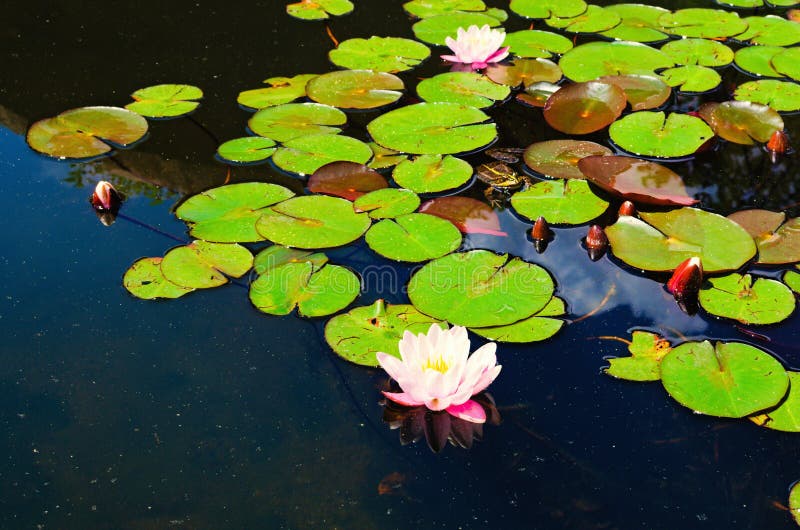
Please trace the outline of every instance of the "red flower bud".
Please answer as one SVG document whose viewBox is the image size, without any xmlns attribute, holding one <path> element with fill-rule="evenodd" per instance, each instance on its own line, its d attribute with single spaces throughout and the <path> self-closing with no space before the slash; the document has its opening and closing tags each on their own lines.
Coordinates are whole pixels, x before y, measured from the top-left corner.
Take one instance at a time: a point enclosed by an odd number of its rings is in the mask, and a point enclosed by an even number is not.
<svg viewBox="0 0 800 530">
<path fill-rule="evenodd" d="M 667 290 L 672 294 L 679 305 L 683 310 L 690 314 L 696 313 L 699 292 L 703 279 L 703 273 L 702 264 L 700 258 L 695 256 L 684 261 L 676 268 L 666 285 Z"/>
<path fill-rule="evenodd" d="M 531 235 L 534 243 L 535 248 L 538 253 L 542 253 L 546 249 L 548 242 L 553 239 L 554 235 L 544 217 L 540 216 L 536 221 L 531 231 Z"/>
<path fill-rule="evenodd" d="M 598 261 L 605 253 L 609 243 L 608 239 L 603 229 L 598 225 L 592 225 L 589 229 L 588 233 L 585 239 L 585 243 L 589 256 L 592 261 Z"/>
<path fill-rule="evenodd" d="M 630 201 L 624 201 L 621 205 L 618 211 L 618 216 L 631 216 L 635 215 L 636 211 L 634 204 Z"/>
<path fill-rule="evenodd" d="M 790 146 L 788 136 L 786 132 L 782 130 L 778 130 L 772 134 L 766 145 L 767 152 L 770 153 L 773 163 L 776 163 L 778 157 L 790 151 Z"/>
<path fill-rule="evenodd" d="M 90 200 L 93 207 L 96 211 L 103 212 L 109 212 L 116 213 L 120 208 L 122 201 L 122 197 L 109 182 L 103 181 L 99 181 Z"/>
</svg>

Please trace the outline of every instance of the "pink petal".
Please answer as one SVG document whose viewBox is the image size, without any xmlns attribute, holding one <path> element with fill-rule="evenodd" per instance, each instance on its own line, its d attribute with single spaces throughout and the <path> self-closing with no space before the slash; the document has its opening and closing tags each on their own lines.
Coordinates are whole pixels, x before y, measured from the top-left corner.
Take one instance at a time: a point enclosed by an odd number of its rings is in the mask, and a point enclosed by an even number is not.
<svg viewBox="0 0 800 530">
<path fill-rule="evenodd" d="M 498 62 L 502 60 L 508 56 L 509 47 L 504 47 L 499 49 L 490 55 L 485 61 L 485 62 L 489 63 Z"/>
<path fill-rule="evenodd" d="M 485 62 L 472 62 L 470 67 L 474 70 L 477 70 L 486 68 L 489 65 Z"/>
<path fill-rule="evenodd" d="M 422 405 L 424 402 L 417 401 L 412 398 L 409 394 L 405 393 L 396 393 L 383 391 L 382 394 L 387 398 L 394 402 L 404 406 L 412 407 Z"/>
<path fill-rule="evenodd" d="M 486 415 L 482 406 L 474 400 L 469 400 L 464 403 L 459 405 L 452 405 L 447 408 L 446 411 L 453 416 L 463 420 L 475 423 L 484 423 L 486 420 Z"/>
<path fill-rule="evenodd" d="M 457 56 L 453 55 L 440 55 L 441 59 L 451 62 L 457 63 L 461 62 Z"/>
<path fill-rule="evenodd" d="M 498 365 L 488 370 L 483 373 L 478 381 L 473 388 L 473 395 L 482 391 L 486 388 L 495 380 L 499 373 L 503 365 Z"/>
<path fill-rule="evenodd" d="M 377 352 L 376 355 L 378 362 L 382 368 L 386 371 L 391 378 L 396 380 L 398 383 L 407 378 L 407 374 L 408 370 L 401 360 L 394 356 L 381 352 Z"/>
<path fill-rule="evenodd" d="M 452 399 L 449 397 L 433 397 L 433 398 L 425 400 L 424 405 L 429 409 L 433 411 L 438 411 L 445 410 L 452 405 Z"/>
</svg>

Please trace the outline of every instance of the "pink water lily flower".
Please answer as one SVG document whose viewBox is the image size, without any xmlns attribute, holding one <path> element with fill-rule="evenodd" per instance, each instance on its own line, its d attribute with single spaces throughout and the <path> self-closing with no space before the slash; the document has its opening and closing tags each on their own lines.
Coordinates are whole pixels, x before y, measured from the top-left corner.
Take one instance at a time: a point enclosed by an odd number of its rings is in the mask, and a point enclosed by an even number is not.
<svg viewBox="0 0 800 530">
<path fill-rule="evenodd" d="M 446 37 L 446 44 L 453 51 L 453 55 L 442 55 L 441 58 L 451 62 L 468 64 L 474 70 L 484 69 L 491 63 L 499 62 L 508 56 L 509 47 L 501 47 L 506 36 L 503 31 L 491 29 L 488 24 L 479 28 L 475 25 L 471 25 L 468 29 L 458 28 L 456 40 L 450 37 Z"/>
<path fill-rule="evenodd" d="M 400 358 L 381 352 L 377 353 L 378 362 L 389 375 L 397 381 L 403 392 L 382 392 L 387 398 L 401 405 L 413 407 L 423 405 L 433 411 L 446 411 L 453 416 L 476 423 L 485 423 L 486 415 L 480 404 L 469 398 L 485 389 L 499 374 L 501 366 L 496 364 L 496 344 L 492 342 L 485 344 L 469 356 L 470 344 L 465 327 L 456 326 L 445 331 L 438 325 L 432 324 L 427 334 L 415 335 L 407 330 L 399 343 Z"/>
</svg>

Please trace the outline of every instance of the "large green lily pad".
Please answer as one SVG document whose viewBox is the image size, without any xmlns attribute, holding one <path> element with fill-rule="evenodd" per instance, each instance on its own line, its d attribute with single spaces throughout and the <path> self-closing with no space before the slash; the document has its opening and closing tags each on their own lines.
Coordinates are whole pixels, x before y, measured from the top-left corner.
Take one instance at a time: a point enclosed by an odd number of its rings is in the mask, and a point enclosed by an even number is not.
<svg viewBox="0 0 800 530">
<path fill-rule="evenodd" d="M 640 382 L 661 380 L 660 362 L 671 350 L 670 343 L 658 335 L 650 332 L 637 330 L 632 333 L 632 339 L 628 346 L 628 350 L 632 355 L 628 357 L 613 357 L 608 359 L 609 367 L 603 369 L 604 373 L 616 378 Z"/>
<path fill-rule="evenodd" d="M 460 231 L 450 222 L 439 217 L 422 213 L 411 213 L 391 219 L 385 219 L 373 225 L 366 233 L 365 239 L 370 248 L 382 256 L 398 261 L 413 262 L 420 262 L 441 257 L 455 250 L 460 246 L 462 239 Z"/>
<path fill-rule="evenodd" d="M 800 85 L 792 82 L 775 80 L 758 80 L 745 83 L 736 88 L 734 95 L 734 99 L 741 101 L 749 101 L 770 106 L 777 111 L 790 112 L 794 112 L 800 110 Z"/>
<path fill-rule="evenodd" d="M 244 164 L 258 162 L 268 159 L 276 150 L 276 143 L 271 139 L 259 136 L 248 136 L 229 140 L 220 145 L 217 150 L 218 156 L 224 161 Z"/>
<path fill-rule="evenodd" d="M 560 59 L 559 64 L 565 76 L 576 82 L 589 81 L 605 75 L 624 75 L 628 74 L 655 75 L 655 70 L 673 66 L 674 62 L 667 54 L 643 44 L 634 42 L 616 41 L 614 42 L 592 42 L 578 46 L 564 54 Z"/>
<path fill-rule="evenodd" d="M 666 40 L 670 37 L 660 30 L 661 26 L 658 22 L 659 17 L 670 11 L 660 7 L 649 5 L 624 3 L 605 6 L 606 10 L 618 14 L 621 18 L 620 24 L 610 30 L 600 33 L 605 37 L 616 40 L 648 43 Z"/>
<path fill-rule="evenodd" d="M 269 138 L 278 142 L 286 142 L 302 136 L 321 134 L 335 134 L 341 132 L 337 125 L 343 125 L 347 119 L 345 114 L 340 110 L 331 106 L 314 103 L 288 103 L 262 109 L 255 113 L 248 122 L 249 128 L 257 135 Z"/>
<path fill-rule="evenodd" d="M 741 41 L 747 41 L 751 44 L 771 46 L 792 46 L 800 42 L 800 24 L 774 15 L 768 15 L 766 16 L 753 16 L 743 19 L 748 25 L 746 30 L 735 35 L 735 39 Z"/>
<path fill-rule="evenodd" d="M 477 109 L 452 103 L 420 103 L 393 110 L 376 118 L 367 125 L 368 132 L 377 143 L 385 147 L 399 151 L 414 154 L 452 154 L 472 151 L 490 144 L 498 136 L 494 123 L 487 123 L 489 116 Z"/>
<path fill-rule="evenodd" d="M 272 162 L 282 170 L 299 175 L 311 175 L 321 167 L 332 162 L 342 161 L 366 164 L 372 156 L 372 151 L 367 144 L 351 137 L 328 134 L 315 134 L 317 135 L 304 136 L 288 141 L 272 155 Z"/>
<path fill-rule="evenodd" d="M 327 19 L 331 16 L 339 16 L 347 14 L 353 11 L 354 7 L 353 3 L 349 0 L 302 0 L 296 3 L 286 5 L 286 12 L 291 16 L 303 20 L 323 20 Z"/>
<path fill-rule="evenodd" d="M 123 286 L 134 296 L 141 299 L 152 299 L 163 298 L 174 299 L 194 291 L 195 289 L 180 286 L 171 282 L 165 278 L 161 270 L 162 257 L 146 257 L 135 261 L 123 276 Z"/>
<path fill-rule="evenodd" d="M 788 389 L 789 379 L 781 364 L 773 357 L 760 349 L 743 343 L 719 342 L 713 345 L 708 341 L 698 342 L 686 342 L 674 348 L 661 362 L 661 376 L 665 389 L 676 401 L 698 413 L 723 417 L 740 418 L 774 406 L 785 396 Z"/>
<path fill-rule="evenodd" d="M 256 242 L 264 239 L 255 229 L 256 223 L 266 208 L 294 196 L 293 192 L 286 188 L 275 184 L 253 182 L 231 184 L 211 189 L 193 196 L 182 202 L 175 212 L 176 216 L 189 224 L 191 235 L 196 238 L 216 242 Z"/>
<path fill-rule="evenodd" d="M 579 170 L 578 163 L 584 157 L 594 155 L 611 155 L 612 151 L 606 147 L 593 142 L 572 140 L 551 140 L 534 143 L 527 147 L 523 155 L 525 163 L 531 170 L 549 177 L 567 179 L 585 179 L 585 175 Z"/>
<path fill-rule="evenodd" d="M 507 98 L 510 93 L 509 87 L 496 83 L 487 77 L 473 72 L 446 72 L 421 81 L 417 86 L 416 90 L 420 98 L 428 102 L 449 102 L 479 108 L 489 107 L 497 101 L 501 101 Z"/>
<path fill-rule="evenodd" d="M 554 336 L 565 325 L 565 320 L 551 317 L 564 316 L 566 309 L 563 299 L 553 296 L 545 307 L 532 316 L 510 325 L 469 329 L 478 335 L 488 339 L 500 342 L 519 343 L 526 343 L 542 341 Z"/>
<path fill-rule="evenodd" d="M 543 115 L 548 124 L 555 129 L 566 134 L 586 134 L 598 131 L 608 126 L 620 116 L 626 105 L 627 101 L 624 90 L 615 84 L 592 81 L 565 85 L 548 99 L 543 111 Z"/>
<path fill-rule="evenodd" d="M 450 14 L 454 12 L 478 12 L 485 11 L 487 8 L 483 0 L 411 0 L 402 5 L 404 10 L 410 14 L 418 18 L 428 18 L 434 16 Z"/>
<path fill-rule="evenodd" d="M 685 93 L 704 93 L 715 89 L 720 84 L 722 79 L 719 73 L 715 70 L 709 67 L 694 65 L 687 65 L 663 70 L 659 74 L 664 81 L 670 86 L 677 89 L 678 92 Z"/>
<path fill-rule="evenodd" d="M 328 53 L 332 63 L 343 68 L 355 70 L 369 70 L 392 73 L 409 70 L 415 67 L 430 56 L 430 49 L 423 44 L 413 40 L 394 37 L 381 37 L 373 36 L 368 39 L 358 38 L 351 39 L 341 42 L 337 48 Z"/>
<path fill-rule="evenodd" d="M 598 33 L 610 30 L 615 27 L 621 22 L 621 18 L 617 13 L 607 10 L 602 7 L 590 4 L 582 14 L 572 17 L 565 17 L 551 16 L 544 21 L 548 26 L 573 33 Z"/>
<path fill-rule="evenodd" d="M 510 4 L 510 9 L 522 17 L 540 19 L 545 19 L 552 16 L 559 17 L 575 17 L 580 15 L 586 11 L 588 6 L 583 0 L 512 0 Z"/>
<path fill-rule="evenodd" d="M 473 169 L 468 162 L 450 155 L 423 155 L 399 163 L 395 168 L 392 175 L 393 179 L 401 186 L 419 193 L 434 193 L 456 188 L 463 185 L 472 177 Z"/>
<path fill-rule="evenodd" d="M 227 276 L 239 278 L 251 269 L 253 262 L 253 256 L 247 248 L 237 244 L 208 242 L 197 240 L 187 245 L 174 248 L 166 253 L 161 263 L 161 270 L 165 278 L 173 283 L 186 288 L 199 289 L 216 287 L 229 282 Z"/>
<path fill-rule="evenodd" d="M 698 111 L 700 115 L 712 128 L 715 134 L 727 140 L 738 144 L 751 145 L 757 142 L 766 143 L 776 131 L 784 130 L 784 122 L 778 112 L 768 106 L 744 101 L 727 101 L 722 103 L 711 102 L 701 105 Z"/>
<path fill-rule="evenodd" d="M 734 12 L 704 8 L 691 8 L 687 9 L 681 9 L 671 13 L 665 13 L 659 19 L 659 23 L 665 31 L 685 37 L 692 37 L 712 39 L 719 39 L 739 34 L 746 30 L 749 25 Z"/>
<path fill-rule="evenodd" d="M 401 97 L 404 85 L 401 79 L 390 73 L 367 70 L 341 70 L 319 75 L 307 83 L 306 90 L 309 98 L 320 103 L 340 108 L 351 109 L 370 109 L 380 107 L 394 103 Z"/>
<path fill-rule="evenodd" d="M 325 325 L 325 339 L 336 354 L 349 361 L 360 365 L 378 367 L 376 353 L 381 352 L 400 357 L 398 345 L 406 331 L 416 334 L 426 333 L 432 324 L 438 324 L 446 330 L 446 325 L 420 312 L 410 305 L 404 304 L 395 305 L 387 304 L 382 300 L 377 300 L 373 305 L 354 308 L 348 312 L 334 317 Z"/>
<path fill-rule="evenodd" d="M 266 210 L 255 226 L 257 231 L 265 238 L 282 245 L 299 248 L 324 248 L 341 246 L 356 240 L 366 231 L 370 224 L 370 217 L 364 213 L 356 213 L 351 202 L 341 198 L 326 196 L 301 196 L 280 203 Z"/>
<path fill-rule="evenodd" d="M 111 144 L 122 147 L 130 145 L 144 137 L 148 129 L 147 121 L 139 114 L 122 108 L 97 106 L 78 108 L 66 111 L 53 118 L 47 118 L 34 123 L 28 130 L 26 139 L 31 148 L 43 154 L 59 158 L 88 158 L 109 153 L 113 149 Z"/>
<path fill-rule="evenodd" d="M 800 81 L 800 48 L 796 47 L 791 47 L 793 48 L 784 49 L 779 53 L 773 56 L 771 61 L 772 65 L 777 72 L 781 74 L 789 77 L 796 81 Z"/>
<path fill-rule="evenodd" d="M 734 59 L 734 52 L 727 46 L 719 42 L 712 40 L 700 38 L 683 38 L 685 39 L 674 40 L 665 44 L 660 48 L 662 52 L 666 53 L 676 64 L 683 65 L 697 65 L 711 67 L 721 67 L 730 64 Z"/>
<path fill-rule="evenodd" d="M 196 100 L 202 99 L 203 93 L 201 89 L 195 86 L 180 84 L 161 84 L 137 90 L 130 96 L 134 99 L 134 103 L 127 104 L 125 108 L 146 117 L 153 118 L 172 118 L 182 116 L 195 110 L 199 104 Z"/>
<path fill-rule="evenodd" d="M 626 116 L 612 124 L 609 130 L 610 137 L 620 148 L 637 155 L 661 158 L 674 158 L 692 155 L 708 140 L 714 136 L 713 130 L 701 119 L 687 114 L 672 113 L 667 116 L 662 112 L 638 111 Z"/>
<path fill-rule="evenodd" d="M 503 45 L 510 47 L 509 52 L 518 57 L 525 58 L 549 58 L 556 54 L 563 54 L 574 47 L 570 39 L 556 33 L 538 30 L 522 30 L 510 33 L 507 32 Z"/>
<path fill-rule="evenodd" d="M 408 295 L 413 305 L 422 312 L 436 318 L 467 327 L 484 327 L 510 324 L 533 315 L 544 307 L 552 296 L 554 287 L 553 281 L 547 271 L 540 266 L 484 250 L 474 250 L 464 253 L 454 253 L 429 262 L 413 275 L 408 286 Z"/>
<path fill-rule="evenodd" d="M 784 48 L 777 46 L 749 46 L 737 50 L 735 57 L 735 63 L 736 67 L 748 74 L 758 77 L 768 77 L 779 78 L 784 76 L 775 69 L 772 64 L 772 59 L 778 54 L 784 51 Z"/>
<path fill-rule="evenodd" d="M 652 271 L 673 271 L 682 261 L 695 256 L 701 257 L 704 272 L 720 272 L 736 270 L 755 256 L 756 247 L 750 235 L 736 223 L 722 216 L 694 208 L 682 208 L 666 212 L 640 212 L 641 220 L 631 216 L 620 216 L 616 223 L 605 229 L 614 255 L 632 267 Z"/>
<path fill-rule="evenodd" d="M 494 17 L 486 13 L 464 12 L 453 12 L 451 13 L 425 18 L 415 23 L 412 27 L 413 32 L 417 39 L 430 44 L 439 45 L 445 45 L 446 37 L 456 38 L 458 28 L 467 28 L 472 25 L 480 27 L 487 25 L 491 27 L 495 27 L 500 25 L 501 21 Z"/>
<path fill-rule="evenodd" d="M 557 83 L 562 77 L 562 73 L 558 65 L 547 59 L 540 58 L 524 59 L 516 59 L 511 63 L 491 63 L 486 70 L 486 76 L 496 83 L 510 87 L 522 86 L 526 88 L 538 83 Z"/>
<path fill-rule="evenodd" d="M 237 102 L 242 106 L 253 109 L 259 109 L 289 103 L 306 95 L 306 86 L 309 80 L 313 79 L 318 74 L 302 74 L 292 77 L 275 77 L 266 79 L 264 83 L 270 86 L 248 90 L 242 92 L 238 95 Z"/>
<path fill-rule="evenodd" d="M 800 372 L 787 371 L 790 383 L 790 387 L 788 395 L 784 401 L 777 407 L 761 414 L 750 416 L 749 419 L 760 426 L 779 431 L 788 432 L 800 432 Z M 796 498 L 792 507 L 792 511 L 795 518 L 800 512 L 800 498 Z"/>
<path fill-rule="evenodd" d="M 565 224 L 576 225 L 588 222 L 604 213 L 608 207 L 609 202 L 594 194 L 585 180 L 570 179 L 572 180 L 551 180 L 539 182 L 525 190 L 514 194 L 511 199 L 511 203 L 517 213 L 531 220 L 535 220 L 542 216 L 551 224 Z"/>
<path fill-rule="evenodd" d="M 420 205 L 420 199 L 418 195 L 409 189 L 387 188 L 368 193 L 355 200 L 354 207 L 357 212 L 367 212 L 372 219 L 394 218 L 402 215 L 414 212 Z"/>
<path fill-rule="evenodd" d="M 791 290 L 780 282 L 764 278 L 753 279 L 749 274 L 743 275 L 734 273 L 721 277 L 709 278 L 707 287 L 702 288 L 699 294 L 699 302 L 705 311 L 714 315 L 739 321 L 744 324 L 772 324 L 780 322 L 789 317 L 795 308 L 795 297 Z"/>
</svg>

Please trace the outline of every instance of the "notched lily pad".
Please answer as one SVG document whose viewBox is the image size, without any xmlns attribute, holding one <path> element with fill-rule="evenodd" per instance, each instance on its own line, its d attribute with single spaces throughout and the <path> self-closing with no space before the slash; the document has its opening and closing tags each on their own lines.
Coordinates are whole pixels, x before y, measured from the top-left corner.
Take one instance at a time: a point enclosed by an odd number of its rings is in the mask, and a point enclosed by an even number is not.
<svg viewBox="0 0 800 530">
<path fill-rule="evenodd" d="M 767 105 L 779 112 L 795 112 L 800 110 L 800 85 L 792 82 L 775 80 L 758 80 L 745 83 L 736 88 L 734 95 L 734 99 L 740 101 L 750 101 L 756 103 Z"/>
<path fill-rule="evenodd" d="M 286 12 L 291 16 L 303 20 L 323 20 L 327 19 L 331 16 L 340 16 L 353 12 L 354 6 L 350 0 L 302 0 L 299 2 L 286 5 Z"/>
<path fill-rule="evenodd" d="M 328 163 L 316 170 L 309 178 L 307 185 L 308 190 L 314 193 L 319 193 L 341 197 L 351 201 L 355 200 L 366 193 L 388 187 L 387 180 L 376 171 L 362 164 L 351 162 L 340 162 Z"/>
<path fill-rule="evenodd" d="M 701 105 L 698 110 L 699 114 L 712 128 L 715 134 L 727 140 L 738 144 L 751 145 L 757 142 L 766 143 L 775 132 L 784 129 L 784 121 L 776 111 L 765 105 L 743 101 L 728 101 L 721 103 L 711 102 Z"/>
<path fill-rule="evenodd" d="M 545 307 L 532 316 L 510 325 L 502 326 L 478 328 L 469 328 L 473 333 L 493 341 L 513 343 L 526 343 L 542 341 L 554 336 L 565 325 L 565 320 L 553 317 L 563 316 L 566 310 L 564 301 L 554 295 Z"/>
<path fill-rule="evenodd" d="M 340 43 L 337 48 L 328 53 L 332 63 L 343 68 L 355 70 L 368 70 L 392 73 L 409 70 L 415 67 L 430 56 L 430 49 L 423 44 L 413 40 L 394 37 L 381 37 L 373 36 L 368 39 L 359 38 L 349 39 Z"/>
<path fill-rule="evenodd" d="M 634 111 L 641 110 L 645 110 L 659 107 L 667 101 L 671 93 L 671 89 L 663 80 L 656 76 L 636 75 L 620 75 L 616 76 L 604 76 L 597 79 L 598 82 L 606 83 L 615 85 L 622 89 L 629 104 Z"/>
<path fill-rule="evenodd" d="M 137 298 L 148 300 L 162 298 L 174 299 L 194 291 L 195 289 L 180 286 L 171 282 L 164 277 L 160 265 L 163 259 L 159 257 L 145 257 L 134 262 L 124 275 L 123 282 L 125 289 Z"/>
<path fill-rule="evenodd" d="M 559 61 L 559 65 L 566 77 L 577 82 L 590 81 L 602 76 L 611 75 L 624 75 L 633 74 L 654 76 L 655 70 L 672 67 L 674 63 L 670 57 L 661 51 L 640 43 L 620 41 L 613 42 L 592 42 L 580 45 L 565 53 Z"/>
<path fill-rule="evenodd" d="M 600 130 L 608 126 L 620 116 L 625 107 L 627 102 L 623 89 L 613 84 L 591 81 L 593 82 L 575 83 L 564 86 L 549 98 L 543 110 L 544 118 L 550 126 L 559 131 L 569 134 L 586 134 Z"/>
<path fill-rule="evenodd" d="M 253 256 L 247 248 L 237 244 L 208 242 L 197 240 L 187 245 L 174 248 L 166 253 L 161 263 L 161 270 L 165 278 L 171 282 L 182 287 L 194 289 L 211 288 L 225 284 L 229 281 L 226 276 L 237 278 L 249 271 L 253 263 Z"/>
<path fill-rule="evenodd" d="M 341 70 L 320 75 L 309 81 L 306 87 L 307 94 L 309 98 L 320 103 L 344 109 L 370 109 L 385 106 L 396 102 L 402 95 L 404 85 L 401 79 L 390 73 L 367 70 Z"/>
<path fill-rule="evenodd" d="M 684 114 L 672 113 L 667 116 L 662 112 L 638 111 L 626 116 L 612 124 L 609 130 L 610 137 L 620 148 L 637 155 L 660 158 L 675 158 L 693 155 L 705 142 L 715 135 L 707 124 L 699 118 Z"/>
<path fill-rule="evenodd" d="M 772 59 L 778 54 L 784 51 L 784 48 L 776 46 L 747 46 L 736 51 L 735 58 L 735 66 L 742 71 L 756 77 L 768 77 L 779 78 L 784 76 L 772 66 Z"/>
<path fill-rule="evenodd" d="M 563 224 L 576 225 L 585 223 L 600 216 L 608 207 L 608 202 L 594 194 L 585 180 L 572 179 L 574 180 L 551 180 L 539 182 L 525 190 L 514 194 L 511 199 L 511 203 L 516 212 L 531 220 L 535 220 L 542 216 L 551 224 Z"/>
<path fill-rule="evenodd" d="M 507 98 L 510 93 L 509 87 L 498 84 L 487 77 L 473 72 L 446 72 L 421 81 L 417 86 L 416 90 L 420 98 L 428 102 L 449 102 L 472 107 L 481 108 L 489 107 L 497 101 L 501 101 Z"/>
<path fill-rule="evenodd" d="M 328 262 L 328 257 L 323 253 L 300 249 L 295 249 L 280 245 L 271 245 L 258 253 L 255 257 L 253 267 L 254 271 L 260 276 L 268 271 L 289 263 L 312 263 L 314 271 L 318 270 Z"/>
<path fill-rule="evenodd" d="M 225 161 L 244 164 L 263 161 L 269 158 L 276 150 L 276 143 L 272 140 L 268 138 L 257 136 L 250 136 L 229 140 L 220 145 L 217 150 L 218 157 Z"/>
<path fill-rule="evenodd" d="M 790 389 L 787 397 L 779 406 L 761 414 L 750 416 L 749 419 L 760 426 L 779 431 L 788 432 L 800 432 L 800 372 L 787 371 L 790 382 Z M 792 501 L 791 510 L 796 519 L 800 513 L 800 499 L 795 491 L 798 488 L 793 488 L 790 500 Z M 791 499 L 793 495 L 796 499 Z"/>
<path fill-rule="evenodd" d="M 146 117 L 153 118 L 172 118 L 185 115 L 195 110 L 199 104 L 196 100 L 202 99 L 203 93 L 201 89 L 195 86 L 182 84 L 161 84 L 137 90 L 130 96 L 134 99 L 134 103 L 127 104 L 125 108 Z"/>
<path fill-rule="evenodd" d="M 557 83 L 562 77 L 562 73 L 557 64 L 547 59 L 537 58 L 533 59 L 515 59 L 509 64 L 491 63 L 486 70 L 486 76 L 496 83 L 510 87 L 522 86 L 526 88 L 540 82 Z"/>
<path fill-rule="evenodd" d="M 609 30 L 601 33 L 605 37 L 622 41 L 630 41 L 644 43 L 658 42 L 668 39 L 669 35 L 663 32 L 658 21 L 659 17 L 670 11 L 660 7 L 649 5 L 624 3 L 605 6 L 606 10 L 618 14 L 621 18 L 620 24 Z"/>
<path fill-rule="evenodd" d="M 572 140 L 551 140 L 534 143 L 527 147 L 523 155 L 526 166 L 537 173 L 554 178 L 571 179 L 584 179 L 585 175 L 579 170 L 578 163 L 584 157 L 594 155 L 611 155 L 612 151 L 606 147 L 593 142 Z"/>
<path fill-rule="evenodd" d="M 753 16 L 743 19 L 748 24 L 747 29 L 735 35 L 735 39 L 739 41 L 748 41 L 750 44 L 772 46 L 792 46 L 800 42 L 800 24 L 774 15 L 768 15 L 766 16 Z"/>
<path fill-rule="evenodd" d="M 711 67 L 721 67 L 730 64 L 734 58 L 734 52 L 727 46 L 719 42 L 712 40 L 700 38 L 683 38 L 685 39 L 674 40 L 665 44 L 660 48 L 662 52 L 666 53 L 674 62 L 680 65 L 697 65 Z"/>
<path fill-rule="evenodd" d="M 613 357 L 608 359 L 609 367 L 603 369 L 603 372 L 615 378 L 641 382 L 652 381 L 657 381 L 661 379 L 660 362 L 671 350 L 671 345 L 667 340 L 657 334 L 645 331 L 637 330 L 632 333 L 632 339 L 628 346 L 628 351 L 632 353 L 630 357 Z"/>
<path fill-rule="evenodd" d="M 583 0 L 512 0 L 510 4 L 510 9 L 522 17 L 538 19 L 545 19 L 552 16 L 559 17 L 575 17 L 580 15 L 586 11 L 588 6 Z"/>
<path fill-rule="evenodd" d="M 392 176 L 397 184 L 418 193 L 434 193 L 456 188 L 465 184 L 472 176 L 474 170 L 468 162 L 450 155 L 423 155 L 401 162 L 395 167 Z"/>
<path fill-rule="evenodd" d="M 342 161 L 366 164 L 372 156 L 372 150 L 363 142 L 351 137 L 329 134 L 318 134 L 295 138 L 287 142 L 273 154 L 272 161 L 279 168 L 290 173 L 301 175 L 311 175 L 321 167 L 332 162 Z"/>
<path fill-rule="evenodd" d="M 409 189 L 387 188 L 365 194 L 355 200 L 354 207 L 357 212 L 367 212 L 372 219 L 394 218 L 406 214 L 414 212 L 420 205 L 420 199 L 418 195 Z"/>
<path fill-rule="evenodd" d="M 764 278 L 753 279 L 749 274 L 743 275 L 735 273 L 726 276 L 707 279 L 709 286 L 702 289 L 699 294 L 699 303 L 704 310 L 713 315 L 733 319 L 745 324 L 772 324 L 780 322 L 789 317 L 795 308 L 795 297 L 791 290 L 780 282 Z"/>
<path fill-rule="evenodd" d="M 487 13 L 467 12 L 452 12 L 447 14 L 424 18 L 413 25 L 412 29 L 416 38 L 429 44 L 439 45 L 444 46 L 447 37 L 456 38 L 458 28 L 468 28 L 472 25 L 480 27 L 487 25 L 491 27 L 496 27 L 500 25 L 501 21 Z"/>
<path fill-rule="evenodd" d="M 693 37 L 711 39 L 720 39 L 742 33 L 748 27 L 748 23 L 741 19 L 737 13 L 728 11 L 703 8 L 689 8 L 663 14 L 659 19 L 659 23 L 665 31 L 685 37 Z"/>
<path fill-rule="evenodd" d="M 509 51 L 514 55 L 521 58 L 550 58 L 555 54 L 563 54 L 574 47 L 570 39 L 556 33 L 538 30 L 523 30 L 505 34 L 506 37 L 503 45 L 510 47 Z"/>
<path fill-rule="evenodd" d="M 786 264 L 800 262 L 800 218 L 792 218 L 784 223 L 786 214 L 764 210 L 755 209 L 742 211 L 732 214 L 728 217 L 743 227 L 754 238 L 759 254 L 756 263 L 771 265 Z"/>
<path fill-rule="evenodd" d="M 385 219 L 373 225 L 367 232 L 365 236 L 366 241 L 370 248 L 384 257 L 398 261 L 413 262 L 420 262 L 441 257 L 455 250 L 460 246 L 462 238 L 458 229 L 450 222 L 436 216 L 422 213 L 410 213 L 391 219 Z"/>
<path fill-rule="evenodd" d="M 347 121 L 346 115 L 342 111 L 331 106 L 314 103 L 288 103 L 262 109 L 255 113 L 248 122 L 249 128 L 257 135 L 269 138 L 277 142 L 287 142 L 293 139 L 303 136 L 319 134 L 336 134 L 341 131 L 337 126 L 342 125 Z"/>
<path fill-rule="evenodd" d="M 709 67 L 694 65 L 689 65 L 662 70 L 659 74 L 667 84 L 682 93 L 704 93 L 715 89 L 720 84 L 722 79 L 719 73 L 715 70 Z"/>
<path fill-rule="evenodd" d="M 487 10 L 485 3 L 481 0 L 412 0 L 403 4 L 404 10 L 413 16 L 420 18 L 428 18 L 434 16 L 450 14 L 454 12 L 479 12 Z"/>
<path fill-rule="evenodd" d="M 242 92 L 238 95 L 237 102 L 243 106 L 252 109 L 259 109 L 289 103 L 306 95 L 306 86 L 309 80 L 313 79 L 318 74 L 301 74 L 293 77 L 275 77 L 267 79 L 263 82 L 269 86 L 256 89 L 247 90 Z"/>
<path fill-rule="evenodd" d="M 566 31 L 572 33 L 598 33 L 610 30 L 620 24 L 621 18 L 616 12 L 604 9 L 603 7 L 589 4 L 585 12 L 577 16 L 571 17 L 564 17 L 552 16 L 544 20 L 548 26 Z"/>
</svg>

